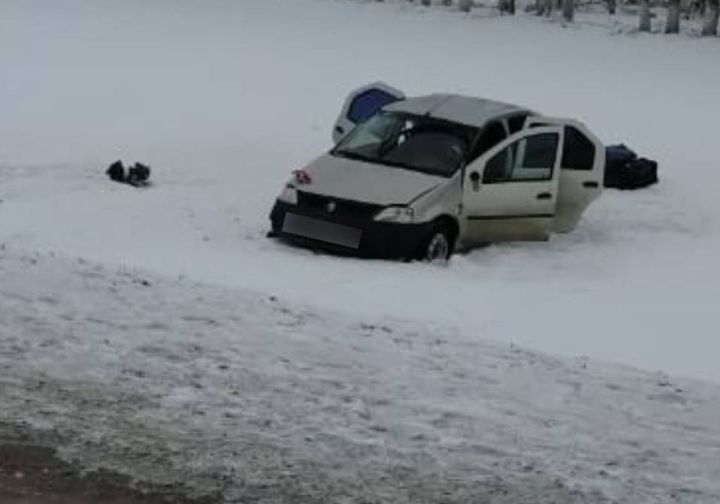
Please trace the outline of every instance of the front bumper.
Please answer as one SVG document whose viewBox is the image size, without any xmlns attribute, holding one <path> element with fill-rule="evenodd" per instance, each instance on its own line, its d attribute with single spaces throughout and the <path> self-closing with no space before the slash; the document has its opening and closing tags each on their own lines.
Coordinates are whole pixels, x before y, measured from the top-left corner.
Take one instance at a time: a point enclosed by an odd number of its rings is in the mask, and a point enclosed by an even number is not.
<svg viewBox="0 0 720 504">
<path fill-rule="evenodd" d="M 314 208 L 303 208 L 277 200 L 271 212 L 270 217 L 273 235 L 291 243 L 308 248 L 319 249 L 338 254 L 378 258 L 401 258 L 410 259 L 416 256 L 423 239 L 430 233 L 430 224 L 426 223 L 416 224 L 401 224 L 375 221 L 365 216 L 358 217 L 350 215 L 334 215 L 323 210 Z M 288 212 L 300 216 L 358 229 L 361 231 L 359 243 L 357 247 L 344 246 L 333 243 L 283 231 L 285 217 Z"/>
</svg>

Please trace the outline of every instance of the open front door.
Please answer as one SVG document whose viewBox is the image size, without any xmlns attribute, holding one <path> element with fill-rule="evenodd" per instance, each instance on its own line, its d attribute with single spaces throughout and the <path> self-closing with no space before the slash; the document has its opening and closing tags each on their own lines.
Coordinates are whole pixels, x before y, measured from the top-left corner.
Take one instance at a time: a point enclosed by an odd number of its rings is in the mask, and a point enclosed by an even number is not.
<svg viewBox="0 0 720 504">
<path fill-rule="evenodd" d="M 400 91 L 381 82 L 377 82 L 362 87 L 350 93 L 345 102 L 333 130 L 333 141 L 337 143 L 353 130 L 357 125 L 373 115 L 384 106 L 405 99 L 405 95 Z"/>
<path fill-rule="evenodd" d="M 463 240 L 468 243 L 484 243 L 497 241 L 536 240 L 545 240 L 551 231 L 556 209 L 558 190 L 560 152 L 563 144 L 563 129 L 558 127 L 537 127 L 530 130 L 522 130 L 503 141 L 466 167 L 464 172 L 462 212 Z"/>
<path fill-rule="evenodd" d="M 552 229 L 557 232 L 570 232 L 575 228 L 583 213 L 592 202 L 600 195 L 602 190 L 605 165 L 605 145 L 581 123 L 575 120 L 540 117 L 529 117 L 525 124 L 526 129 L 549 125 L 562 127 L 564 131 L 564 142 L 560 164 L 559 190 L 556 216 Z"/>
</svg>

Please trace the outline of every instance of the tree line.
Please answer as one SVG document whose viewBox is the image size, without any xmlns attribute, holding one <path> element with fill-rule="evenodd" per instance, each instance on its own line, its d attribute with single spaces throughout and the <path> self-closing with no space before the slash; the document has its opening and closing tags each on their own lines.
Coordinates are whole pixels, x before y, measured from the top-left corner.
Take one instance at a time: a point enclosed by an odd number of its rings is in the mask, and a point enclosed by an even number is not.
<svg viewBox="0 0 720 504">
<path fill-rule="evenodd" d="M 667 14 L 664 28 L 664 32 L 670 34 L 679 33 L 680 29 L 681 19 L 703 18 L 701 33 L 704 36 L 717 36 L 720 13 L 720 0 L 661 0 L 664 4 Z M 577 0 L 534 0 L 534 3 L 527 6 L 527 10 L 531 11 L 540 16 L 551 16 L 555 10 L 559 10 L 566 21 L 573 22 Z M 651 32 L 651 0 L 635 0 L 638 7 L 638 29 L 642 32 Z M 456 6 L 460 11 L 469 12 L 474 6 L 474 0 L 406 0 L 410 2 L 416 2 L 426 6 L 436 3 L 446 6 Z M 498 7 L 501 13 L 513 15 L 516 11 L 516 0 L 498 0 Z M 603 0 L 610 14 L 615 14 L 617 10 L 617 0 Z M 385 0 L 375 0 L 381 2 Z"/>
</svg>

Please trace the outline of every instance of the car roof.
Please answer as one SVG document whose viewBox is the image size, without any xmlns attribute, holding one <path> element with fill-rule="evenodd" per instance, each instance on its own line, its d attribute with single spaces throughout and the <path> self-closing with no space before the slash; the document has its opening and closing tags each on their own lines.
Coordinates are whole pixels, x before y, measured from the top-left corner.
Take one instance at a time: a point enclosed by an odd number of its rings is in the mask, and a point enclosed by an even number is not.
<svg viewBox="0 0 720 504">
<path fill-rule="evenodd" d="M 434 94 L 425 96 L 410 98 L 387 105 L 382 109 L 387 111 L 404 112 L 416 115 L 422 115 L 455 122 L 477 127 L 482 127 L 492 120 L 523 113 L 532 114 L 531 110 L 515 105 L 486 99 L 450 94 Z"/>
</svg>

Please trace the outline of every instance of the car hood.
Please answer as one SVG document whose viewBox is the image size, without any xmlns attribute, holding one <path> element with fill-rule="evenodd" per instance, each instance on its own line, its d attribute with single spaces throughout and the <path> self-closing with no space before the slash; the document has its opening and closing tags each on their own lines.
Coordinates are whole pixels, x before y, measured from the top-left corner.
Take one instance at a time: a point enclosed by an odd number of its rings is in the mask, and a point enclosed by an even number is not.
<svg viewBox="0 0 720 504">
<path fill-rule="evenodd" d="M 297 187 L 301 191 L 331 196 L 342 199 L 364 202 L 382 205 L 405 204 L 443 183 L 446 179 L 442 177 L 390 166 L 386 166 L 334 156 L 327 154 L 308 165 L 305 170 L 311 177 L 312 183 Z"/>
</svg>

